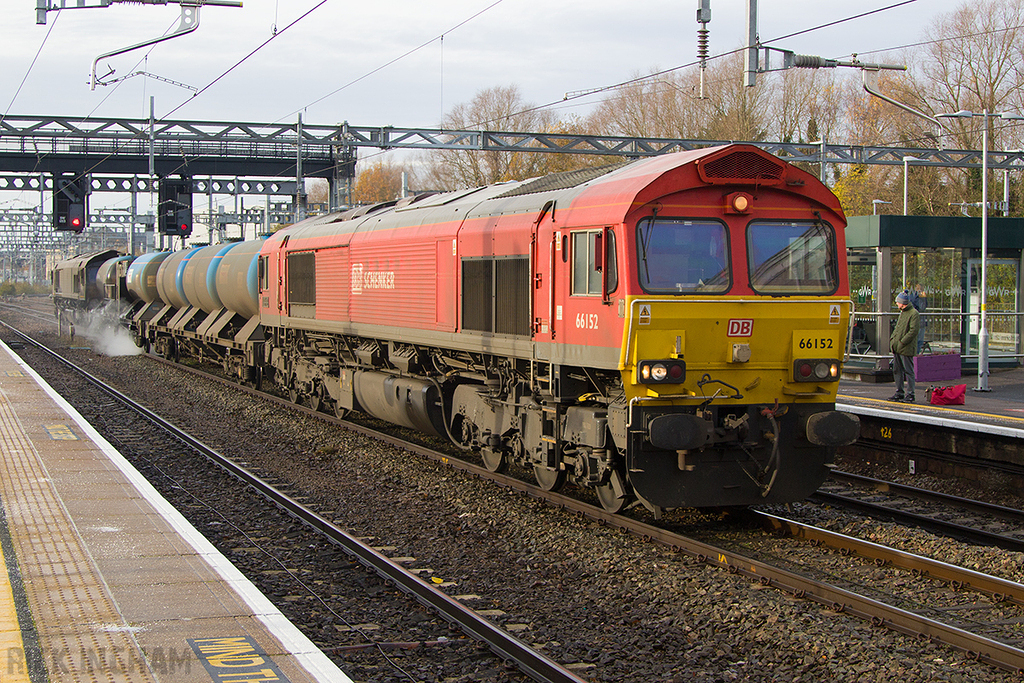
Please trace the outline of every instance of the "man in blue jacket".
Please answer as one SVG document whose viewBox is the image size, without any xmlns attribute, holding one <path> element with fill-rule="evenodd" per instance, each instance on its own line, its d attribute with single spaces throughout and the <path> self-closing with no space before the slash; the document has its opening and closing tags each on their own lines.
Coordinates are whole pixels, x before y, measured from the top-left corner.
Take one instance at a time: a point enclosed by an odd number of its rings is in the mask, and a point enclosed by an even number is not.
<svg viewBox="0 0 1024 683">
<path fill-rule="evenodd" d="M 909 294 L 905 291 L 896 296 L 896 305 L 900 310 L 900 314 L 893 329 L 890 340 L 890 348 L 893 354 L 893 369 L 896 386 L 896 392 L 889 400 L 893 401 L 911 403 L 915 402 L 915 375 L 913 358 L 917 351 L 917 340 L 920 327 L 920 313 L 911 305 Z M 906 382 L 906 392 L 903 390 Z"/>
</svg>

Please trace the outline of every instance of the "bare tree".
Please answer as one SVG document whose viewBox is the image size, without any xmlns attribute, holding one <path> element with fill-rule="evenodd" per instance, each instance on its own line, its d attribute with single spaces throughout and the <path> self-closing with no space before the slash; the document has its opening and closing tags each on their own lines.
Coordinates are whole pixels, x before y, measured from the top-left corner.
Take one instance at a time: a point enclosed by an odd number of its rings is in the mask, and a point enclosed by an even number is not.
<svg viewBox="0 0 1024 683">
<path fill-rule="evenodd" d="M 769 120 L 767 105 L 769 89 L 760 84 L 753 88 L 746 88 L 741 84 L 742 60 L 741 55 L 732 55 L 712 61 L 705 75 L 705 98 L 700 98 L 699 71 L 695 68 L 639 79 L 614 91 L 600 103 L 589 121 L 589 127 L 610 133 L 629 136 L 725 140 L 760 140 L 765 138 Z"/>
<path fill-rule="evenodd" d="M 441 150 L 427 154 L 425 162 L 425 184 L 433 189 L 453 189 L 483 185 L 512 180 L 519 180 L 545 175 L 556 170 L 563 170 L 570 163 L 566 158 L 554 160 L 565 155 L 525 152 Z M 560 132 L 579 123 L 563 124 L 552 111 L 538 108 L 524 101 L 516 85 L 484 89 L 469 102 L 457 105 L 444 117 L 442 128 L 514 132 Z M 578 159 L 574 163 L 579 166 L 587 163 Z"/>
<path fill-rule="evenodd" d="M 986 108 L 989 112 L 1016 110 L 1024 103 L 1024 65 L 1021 60 L 1024 47 L 1024 0 L 979 0 L 963 3 L 956 11 L 938 18 L 926 34 L 932 41 L 925 48 L 926 58 L 921 69 L 921 98 L 929 104 L 932 113 L 953 112 L 964 109 L 980 112 Z M 962 145 L 980 146 L 981 120 L 953 119 L 948 127 Z M 997 145 L 1013 136 L 1000 128 L 990 124 L 990 140 Z"/>
</svg>

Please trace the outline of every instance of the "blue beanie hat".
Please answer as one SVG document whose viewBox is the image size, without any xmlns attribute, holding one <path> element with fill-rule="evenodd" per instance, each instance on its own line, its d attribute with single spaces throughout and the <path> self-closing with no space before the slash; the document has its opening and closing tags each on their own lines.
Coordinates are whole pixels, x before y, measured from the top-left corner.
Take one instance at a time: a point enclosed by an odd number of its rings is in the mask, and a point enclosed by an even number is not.
<svg viewBox="0 0 1024 683">
<path fill-rule="evenodd" d="M 897 295 L 896 300 L 896 304 L 908 304 L 910 300 L 908 294 L 904 291 Z"/>
</svg>

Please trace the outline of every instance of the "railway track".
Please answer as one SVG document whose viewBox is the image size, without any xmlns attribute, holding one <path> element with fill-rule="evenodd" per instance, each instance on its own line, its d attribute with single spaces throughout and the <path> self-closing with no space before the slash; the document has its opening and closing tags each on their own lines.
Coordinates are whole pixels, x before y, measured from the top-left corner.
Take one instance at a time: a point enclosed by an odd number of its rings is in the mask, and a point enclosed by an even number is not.
<svg viewBox="0 0 1024 683">
<path fill-rule="evenodd" d="M 726 546 L 699 542 L 621 515 L 609 515 L 599 508 L 581 506 L 579 501 L 540 491 L 524 482 L 490 473 L 484 468 L 467 463 L 456 463 L 449 453 L 438 453 L 422 445 L 411 446 L 392 435 L 383 438 L 432 458 L 448 467 L 458 467 L 473 476 L 496 480 L 499 485 L 530 499 L 545 500 L 551 505 L 573 512 L 574 516 L 628 532 L 642 538 L 660 542 L 680 556 L 722 568 L 732 574 L 748 576 L 758 585 L 774 587 L 792 596 L 812 601 L 833 612 L 862 619 L 868 623 L 890 628 L 899 633 L 912 633 L 932 643 L 944 643 L 962 651 L 972 659 L 1017 673 L 1021 671 L 1020 654 L 1012 642 L 1018 640 L 1016 633 L 997 633 L 977 621 L 944 624 L 938 619 L 919 619 L 915 612 L 928 612 L 929 606 L 907 598 L 896 598 L 888 608 L 880 609 L 873 603 L 881 601 L 823 580 L 820 585 L 803 584 L 798 572 L 786 572 L 785 562 L 759 561 L 752 554 L 729 550 Z M 814 552 L 842 556 L 845 561 L 881 570 L 902 572 L 924 587 L 919 590 L 926 594 L 934 592 L 934 585 L 948 586 L 952 593 L 974 601 L 966 608 L 946 603 L 932 612 L 978 612 L 977 602 L 989 603 L 997 609 L 1019 609 L 1018 584 L 1005 585 L 998 580 L 988 582 L 981 573 L 957 573 L 958 569 L 913 558 L 885 558 L 875 555 L 877 548 L 849 547 L 849 541 L 826 540 L 827 532 L 776 518 L 766 517 L 754 522 L 771 533 L 766 539 L 783 536 L 778 542 L 815 548 Z M 997 616 L 992 620 L 1019 621 L 1019 615 Z M 763 550 L 765 556 L 793 551 Z M 351 429 L 374 431 L 364 427 L 347 425 Z M 846 582 L 856 588 L 858 579 Z M 234 391 L 242 388 L 228 381 Z M 749 532 L 745 545 L 751 545 Z M 284 399 L 278 404 L 291 406 Z M 311 414 L 309 408 L 298 408 Z M 985 630 L 991 637 L 979 634 Z"/>
<path fill-rule="evenodd" d="M 404 437 L 344 420 L 347 427 L 445 464 L 576 515 L 663 545 L 696 561 L 747 577 L 762 585 L 780 590 L 796 598 L 812 601 L 829 610 L 857 617 L 877 627 L 884 627 L 959 649 L 972 659 L 1024 675 L 1024 638 L 1012 633 L 1002 635 L 1010 644 L 967 629 L 978 629 L 979 623 L 976 619 L 963 627 L 942 621 L 942 609 L 932 610 L 922 604 L 913 604 L 909 610 L 898 605 L 905 600 L 897 596 L 870 597 L 843 587 L 837 583 L 813 578 L 720 545 L 712 545 L 663 527 L 608 513 L 600 507 L 572 497 L 546 491 L 521 478 L 490 472 L 487 468 L 454 458 L 452 454 L 411 442 Z M 774 535 L 809 541 L 812 546 L 834 549 L 852 562 L 861 558 L 876 566 L 888 565 L 905 571 L 925 585 L 932 586 L 933 582 L 954 593 L 977 592 L 997 607 L 1004 602 L 1024 606 L 1024 586 L 953 565 L 860 540 L 780 517 L 754 512 L 753 517 L 756 523 Z M 299 405 L 298 409 L 328 420 L 335 419 Z M 272 397 L 279 405 L 294 407 L 287 399 Z M 185 368 L 190 373 L 207 376 L 201 369 Z M 233 386 L 232 381 L 217 378 L 218 382 Z M 920 615 L 930 610 L 935 618 Z M 156 362 L 169 363 L 157 357 Z"/>
<path fill-rule="evenodd" d="M 834 471 L 831 479 L 812 496 L 812 500 L 856 510 L 875 518 L 888 519 L 973 543 L 992 545 L 1017 552 L 1024 552 L 1024 511 L 911 486 L 850 473 Z"/>
<path fill-rule="evenodd" d="M 939 619 L 943 612 L 964 611 L 946 608 L 932 609 L 932 617 L 921 616 L 928 608 L 907 598 L 894 597 L 888 605 L 876 591 L 854 591 L 858 580 L 840 582 L 817 579 L 786 569 L 785 564 L 768 562 L 723 546 L 705 543 L 676 532 L 621 515 L 611 515 L 599 508 L 568 497 L 543 491 L 517 478 L 494 474 L 479 466 L 453 460 L 450 453 L 441 453 L 421 445 L 410 444 L 394 436 L 375 434 L 375 438 L 380 438 L 475 476 L 492 479 L 501 486 L 605 525 L 660 543 L 683 556 L 751 579 L 764 586 L 770 586 L 797 598 L 813 601 L 831 611 L 860 618 L 869 623 L 951 646 L 966 653 L 969 658 L 1013 672 L 1024 672 L 1024 655 L 1018 647 L 1019 637 L 1013 632 L 996 633 L 986 625 L 982 630 L 977 620 L 965 624 L 963 620 L 946 623 Z M 974 590 L 997 609 L 1017 609 L 1024 599 L 1020 585 L 872 544 L 864 544 L 840 535 L 775 517 L 761 515 L 755 522 L 773 534 L 789 537 L 776 542 L 791 543 L 800 539 L 835 549 L 851 562 L 864 557 L 874 567 L 898 568 L 925 586 L 937 583 L 963 595 L 966 590 Z M 759 552 L 767 556 L 789 551 L 765 550 Z M 351 429 L 372 432 L 368 427 L 348 425 Z M 279 399 L 280 404 L 289 405 L 285 400 Z"/>
<path fill-rule="evenodd" d="M 558 683 L 583 683 L 583 679 L 498 627 L 469 607 L 430 586 L 427 581 L 390 558 L 372 545 L 349 534 L 315 511 L 240 464 L 210 448 L 186 432 L 63 357 L 19 332 L 20 337 L 102 391 L 102 416 L 93 415 L 91 421 L 99 421 L 99 430 L 125 454 L 146 461 L 142 466 L 151 470 L 156 466 L 162 482 L 180 490 L 195 488 L 192 483 L 185 484 L 185 478 L 154 465 L 156 453 L 175 453 L 180 460 L 191 457 L 184 449 L 207 460 L 327 540 L 330 545 L 344 553 L 346 560 L 333 562 L 353 568 L 357 564 L 379 576 L 385 586 L 399 589 L 436 614 L 441 624 L 455 627 L 473 641 L 484 644 L 498 658 L 497 666 L 514 668 L 535 681 Z M 363 647 L 380 647 L 384 645 L 371 638 L 368 643 L 327 646 L 326 651 L 350 651 Z M 392 646 L 426 647 L 426 640 L 410 638 Z M 442 634 L 429 641 L 434 645 L 454 643 L 456 639 Z M 190 504 L 206 508 L 209 504 L 196 497 Z M 343 614 L 330 610 L 339 621 L 347 622 Z M 144 419 L 120 417 L 126 411 Z M 313 593 L 324 606 L 328 603 Z M 231 494 L 229 500 L 234 501 L 237 494 Z"/>
</svg>

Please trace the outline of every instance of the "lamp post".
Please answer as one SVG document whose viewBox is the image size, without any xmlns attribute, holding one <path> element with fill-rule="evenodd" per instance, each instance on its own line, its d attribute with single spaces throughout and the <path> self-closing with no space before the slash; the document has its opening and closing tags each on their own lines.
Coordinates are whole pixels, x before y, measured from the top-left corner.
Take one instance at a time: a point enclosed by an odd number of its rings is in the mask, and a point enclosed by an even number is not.
<svg viewBox="0 0 1024 683">
<path fill-rule="evenodd" d="M 909 156 L 903 156 L 904 170 L 904 182 L 903 205 L 903 215 L 908 216 L 908 171 L 910 162 L 922 160 L 917 157 Z"/>
<path fill-rule="evenodd" d="M 979 117 L 984 118 L 982 138 L 982 195 L 981 236 L 981 278 L 979 290 L 980 327 L 979 336 L 978 385 L 975 390 L 981 392 L 990 392 L 988 381 L 989 375 L 989 333 L 987 325 L 987 265 L 988 231 L 988 126 L 989 118 L 998 118 L 1006 120 L 1024 120 L 1024 116 L 1015 115 L 1003 112 L 990 112 L 985 108 L 980 114 L 967 110 L 961 110 L 954 113 L 938 114 L 938 118 L 970 118 Z"/>
<path fill-rule="evenodd" d="M 880 204 L 890 204 L 893 202 L 877 199 L 872 199 L 873 211 L 873 215 L 877 215 L 877 209 Z"/>
<path fill-rule="evenodd" d="M 913 161 L 920 161 L 919 158 L 911 156 L 903 156 L 904 170 L 904 182 L 903 205 L 903 215 L 908 216 L 908 190 L 909 164 Z M 907 259 L 906 248 L 904 246 L 902 260 L 902 285 L 905 290 L 909 290 L 909 285 L 907 281 Z"/>
</svg>

